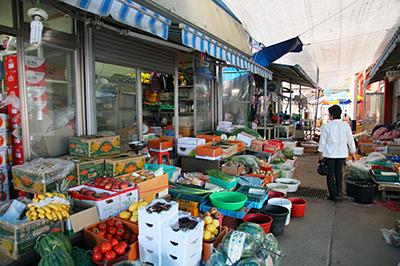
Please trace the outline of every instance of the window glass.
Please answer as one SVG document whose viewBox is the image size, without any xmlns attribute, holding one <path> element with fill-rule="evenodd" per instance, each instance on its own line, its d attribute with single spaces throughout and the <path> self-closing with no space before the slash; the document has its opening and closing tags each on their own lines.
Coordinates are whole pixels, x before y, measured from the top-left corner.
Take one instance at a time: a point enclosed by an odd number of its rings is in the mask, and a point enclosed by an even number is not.
<svg viewBox="0 0 400 266">
<path fill-rule="evenodd" d="M 212 113 L 213 89 L 215 71 L 214 73 L 214 66 L 211 62 L 205 61 L 196 60 L 195 75 L 194 84 L 195 82 L 196 111 L 196 133 L 206 133 L 212 131 L 212 122 L 213 124 Z"/>
<path fill-rule="evenodd" d="M 12 0 L 1 0 L 0 3 L 0 25 L 6 26 L 9 27 L 13 27 L 13 15 L 14 13 L 12 9 Z"/>
<path fill-rule="evenodd" d="M 60 31 L 65 33 L 74 34 L 73 19 L 74 18 L 51 6 L 40 3 L 39 7 L 44 10 L 48 13 L 49 19 L 43 23 L 45 28 Z M 23 5 L 24 22 L 29 23 L 31 22 L 31 18 L 28 16 L 27 11 L 31 8 L 36 6 L 36 0 L 24 0 Z"/>
<path fill-rule="evenodd" d="M 76 121 L 76 105 L 75 69 L 74 52 L 70 50 L 44 45 L 37 47 L 26 44 L 25 55 L 26 94 L 28 101 L 28 115 L 29 137 L 31 152 L 31 157 L 56 157 L 62 155 L 67 154 L 68 148 L 69 137 L 75 135 Z"/>
<path fill-rule="evenodd" d="M 128 148 L 127 143 L 130 141 L 137 139 L 136 110 L 136 70 L 132 68 L 99 62 L 95 62 L 96 84 L 96 106 L 97 132 L 112 132 L 121 136 L 122 149 Z"/>
</svg>

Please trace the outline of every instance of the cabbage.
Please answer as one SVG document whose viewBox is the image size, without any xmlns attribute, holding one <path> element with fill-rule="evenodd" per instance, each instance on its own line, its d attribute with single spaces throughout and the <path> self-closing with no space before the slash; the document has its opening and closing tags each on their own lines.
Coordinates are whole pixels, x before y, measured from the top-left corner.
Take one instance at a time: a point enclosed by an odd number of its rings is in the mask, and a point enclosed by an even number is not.
<svg viewBox="0 0 400 266">
<path fill-rule="evenodd" d="M 248 233 L 253 237 L 257 244 L 257 245 L 263 242 L 265 237 L 265 233 L 262 227 L 258 224 L 251 222 L 246 222 L 239 225 L 239 227 L 235 230 Z"/>
</svg>

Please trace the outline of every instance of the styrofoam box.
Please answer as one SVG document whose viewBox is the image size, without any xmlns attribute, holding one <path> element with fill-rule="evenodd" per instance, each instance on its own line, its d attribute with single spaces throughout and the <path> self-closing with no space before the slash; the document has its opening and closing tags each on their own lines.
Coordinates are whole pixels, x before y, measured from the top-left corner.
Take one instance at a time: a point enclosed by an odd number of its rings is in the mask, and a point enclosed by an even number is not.
<svg viewBox="0 0 400 266">
<path fill-rule="evenodd" d="M 204 227 L 204 221 L 201 219 L 193 217 L 186 213 L 179 213 L 179 218 L 189 217 L 189 218 L 198 222 L 195 228 L 191 230 L 175 230 L 174 228 L 178 227 L 178 221 L 172 222 L 163 228 L 162 244 L 163 250 L 163 265 L 195 265 L 199 264 L 201 260 L 202 250 L 202 242 Z"/>
<path fill-rule="evenodd" d="M 6 147 L 2 149 L 0 149 L 0 167 L 6 167 L 7 163 L 8 155 L 8 151 Z"/>
<path fill-rule="evenodd" d="M 86 187 L 89 189 L 93 190 L 97 193 L 106 192 L 113 195 L 102 200 L 87 200 L 85 199 L 73 198 L 77 201 L 81 201 L 96 206 L 98 210 L 100 220 L 103 220 L 113 216 L 116 216 L 120 211 L 121 213 L 120 204 L 120 199 L 119 195 L 115 192 L 111 192 L 111 191 L 83 185 L 79 185 L 81 186 L 76 186 L 69 189 L 69 191 L 78 191 L 82 188 Z"/>
<path fill-rule="evenodd" d="M 299 155 L 303 155 L 304 153 L 304 147 L 297 147 L 293 148 L 294 155 L 299 156 Z"/>
<path fill-rule="evenodd" d="M 126 189 L 118 190 L 107 190 L 116 192 L 119 195 L 120 199 L 120 210 L 122 211 L 128 209 L 130 205 L 134 202 L 138 202 L 139 198 L 138 188 L 137 186 L 133 186 Z"/>
<path fill-rule="evenodd" d="M 199 159 L 209 160 L 212 161 L 221 160 L 222 156 L 214 157 L 206 156 L 202 156 L 196 155 L 196 158 Z"/>
<path fill-rule="evenodd" d="M 148 243 L 146 243 L 146 239 L 145 241 L 142 236 L 139 235 L 138 239 L 139 241 L 139 253 L 140 261 L 145 263 L 149 263 L 155 266 L 158 266 L 163 265 L 162 261 L 162 257 L 161 250 L 159 249 L 154 248 L 150 247 Z M 162 242 L 158 240 L 156 242 L 160 243 Z"/>
<path fill-rule="evenodd" d="M 174 201 L 167 202 L 165 199 L 156 199 L 151 202 L 148 206 L 143 206 L 139 208 L 138 213 L 139 231 L 139 235 L 159 238 L 162 232 L 162 227 L 167 223 L 177 219 L 178 217 L 178 203 Z M 158 213 L 154 212 L 152 213 L 147 212 L 147 208 L 148 208 L 159 202 L 171 204 L 171 208 L 169 210 Z M 159 240 L 160 242 L 160 237 Z"/>
<path fill-rule="evenodd" d="M 244 142 L 246 145 L 246 147 L 251 147 L 252 141 L 252 140 L 256 138 L 255 137 L 250 135 L 251 134 L 243 133 L 239 133 L 237 136 L 237 140 Z"/>
<path fill-rule="evenodd" d="M 206 142 L 205 139 L 198 138 L 184 137 L 182 138 L 178 138 L 178 142 L 177 147 L 178 155 L 185 156 L 190 155 L 188 154 L 198 146 L 203 145 L 205 145 Z"/>
<path fill-rule="evenodd" d="M 284 141 L 283 143 L 285 148 L 295 149 L 294 148 L 296 147 L 297 143 L 297 141 L 292 142 L 290 141 Z"/>
</svg>

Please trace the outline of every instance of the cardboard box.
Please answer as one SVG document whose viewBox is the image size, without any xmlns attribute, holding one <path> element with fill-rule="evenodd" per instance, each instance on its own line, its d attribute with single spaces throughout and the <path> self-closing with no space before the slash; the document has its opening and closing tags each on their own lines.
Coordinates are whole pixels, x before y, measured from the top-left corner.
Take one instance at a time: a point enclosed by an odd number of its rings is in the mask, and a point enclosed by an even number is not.
<svg viewBox="0 0 400 266">
<path fill-rule="evenodd" d="M 155 152 L 162 151 L 168 151 L 172 150 L 173 146 L 173 141 L 159 138 L 157 139 L 153 139 L 149 141 L 149 149 L 152 151 L 157 151 Z"/>
<path fill-rule="evenodd" d="M 150 202 L 157 197 L 162 197 L 167 194 L 168 194 L 168 174 L 166 173 L 162 175 L 154 178 L 143 181 L 136 184 L 138 188 L 139 192 L 139 199 L 142 199 L 146 201 L 146 202 Z M 131 173 L 127 175 L 126 175 L 115 177 L 120 179 L 125 180 L 130 177 L 131 177 Z"/>
<path fill-rule="evenodd" d="M 179 126 L 180 128 L 189 127 L 189 128 L 194 126 L 194 117 L 192 116 L 185 116 L 183 117 L 179 117 Z"/>
<path fill-rule="evenodd" d="M 203 145 L 201 146 L 197 146 L 196 149 L 196 159 L 197 157 L 210 160 L 217 160 L 221 158 L 222 154 L 222 148 L 217 146 Z"/>
<path fill-rule="evenodd" d="M 374 145 L 376 144 L 368 143 L 363 143 L 359 144 L 359 150 L 362 155 L 367 155 L 372 152 L 374 152 Z"/>
<path fill-rule="evenodd" d="M 38 236 L 50 232 L 63 232 L 63 221 L 51 222 L 46 219 L 41 219 L 35 221 L 18 224 L 9 224 L 3 221 L 0 221 L 0 252 L 14 259 L 18 259 L 20 256 L 33 250 L 33 248 L 36 243 L 35 241 Z M 13 201 L 7 201 L 0 204 L 0 215 L 5 213 L 12 202 Z"/>
<path fill-rule="evenodd" d="M 263 140 L 259 140 L 255 139 L 252 141 L 251 148 L 252 150 L 257 151 L 263 151 L 264 149 L 264 142 Z"/>
<path fill-rule="evenodd" d="M 194 127 L 192 126 L 180 126 L 179 129 L 179 134 L 183 137 L 189 137 L 194 135 Z"/>
<path fill-rule="evenodd" d="M 66 79 L 66 69 L 60 66 L 54 64 L 46 63 L 46 78 L 48 79 L 65 81 Z"/>
<path fill-rule="evenodd" d="M 212 241 L 203 241 L 202 257 L 202 261 L 205 262 L 207 261 L 213 252 L 217 247 L 222 240 L 223 238 L 228 232 L 229 231 L 228 227 L 224 226 L 223 225 L 220 229 L 220 232 L 216 238 Z"/>
<path fill-rule="evenodd" d="M 69 140 L 69 152 L 71 155 L 75 155 L 79 156 L 88 157 L 107 156 L 117 154 L 120 152 L 120 137 L 117 135 L 111 136 L 103 135 L 99 134 L 99 135 L 86 136 L 80 137 L 71 137 Z"/>
<path fill-rule="evenodd" d="M 199 134 L 198 134 L 197 133 L 196 138 L 201 138 L 206 140 L 206 142 L 217 142 L 221 140 L 221 137 L 216 135 Z"/>
<path fill-rule="evenodd" d="M 34 135 L 32 143 L 33 149 L 40 157 L 48 158 L 52 158 L 61 156 L 68 153 L 68 144 L 69 138 L 75 134 L 73 129 L 69 126 L 61 128 L 45 133 L 41 134 L 39 133 Z"/>
<path fill-rule="evenodd" d="M 389 144 L 391 145 L 388 145 L 388 154 L 393 155 L 400 155 L 400 145 L 393 144 Z"/>
<path fill-rule="evenodd" d="M 218 146 L 222 148 L 222 158 L 228 158 L 232 156 L 237 152 L 237 148 L 236 144 L 229 144 L 227 145 L 220 145 Z"/>
<path fill-rule="evenodd" d="M 75 156 L 71 156 L 67 155 L 62 157 L 61 158 L 74 162 L 76 168 L 75 169 L 75 175 L 77 176 L 79 184 L 83 184 L 89 181 L 89 180 L 104 176 L 104 159 L 100 159 L 86 158 Z"/>
<path fill-rule="evenodd" d="M 243 165 L 237 166 L 227 164 L 229 163 L 224 163 L 221 168 L 221 171 L 228 174 L 232 175 L 237 176 L 243 175 L 245 171 L 245 167 Z"/>
<path fill-rule="evenodd" d="M 96 206 L 98 211 L 100 220 L 103 220 L 116 215 L 121 211 L 120 206 L 120 197 L 118 193 L 107 190 L 82 185 L 68 189 L 69 192 L 75 201 L 84 203 Z M 74 191 L 78 191 L 82 188 L 88 188 L 95 191 L 96 193 L 100 193 L 105 192 L 109 194 L 109 196 L 100 199 L 92 200 L 73 193 Z"/>
<path fill-rule="evenodd" d="M 73 207 L 72 212 L 66 222 L 66 230 L 75 233 L 77 233 L 81 231 L 86 227 L 99 222 L 100 220 L 99 214 L 96 206 L 80 201 L 75 201 Z"/>
<path fill-rule="evenodd" d="M 53 158 L 45 159 L 41 158 L 36 160 L 12 167 L 12 171 L 14 187 L 15 189 L 31 193 L 35 193 L 39 194 L 55 190 L 58 183 L 62 182 L 66 178 L 70 179 L 70 184 L 77 183 L 74 172 L 75 168 L 73 163 L 69 161 L 60 159 L 51 159 Z"/>
<path fill-rule="evenodd" d="M 201 145 L 205 145 L 206 143 L 205 139 L 200 138 L 196 138 L 184 137 L 182 138 L 178 138 L 177 151 L 178 155 L 183 156 L 188 156 L 192 151 L 196 149 L 196 147 Z"/>
<path fill-rule="evenodd" d="M 128 174 L 140 170 L 144 168 L 145 160 L 144 156 L 140 155 L 133 155 L 126 153 L 104 159 L 104 173 L 106 176 L 113 177 Z"/>
<path fill-rule="evenodd" d="M 91 248 L 101 244 L 103 242 L 108 240 L 106 239 L 101 237 L 92 232 L 92 229 L 96 227 L 99 223 L 96 223 L 89 226 L 84 229 L 84 239 L 86 247 Z M 138 241 L 136 241 L 129 245 L 128 258 L 128 260 L 136 260 L 139 258 L 139 254 Z M 136 235 L 138 234 L 138 229 L 137 225 L 134 224 L 121 219 L 112 217 L 104 221 L 105 222 L 108 220 L 116 220 L 120 221 L 127 227 Z"/>
</svg>

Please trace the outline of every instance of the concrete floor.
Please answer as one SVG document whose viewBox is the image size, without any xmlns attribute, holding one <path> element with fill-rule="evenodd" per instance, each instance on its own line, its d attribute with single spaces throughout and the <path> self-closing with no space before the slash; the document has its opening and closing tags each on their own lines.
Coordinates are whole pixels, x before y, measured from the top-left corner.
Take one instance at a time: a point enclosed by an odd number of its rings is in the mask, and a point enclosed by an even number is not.
<svg viewBox="0 0 400 266">
<path fill-rule="evenodd" d="M 400 212 L 391 211 L 378 202 L 371 205 L 363 205 L 347 200 L 335 204 L 327 200 L 315 199 L 307 199 L 308 203 L 305 217 L 298 219 L 292 219 L 290 223 L 285 229 L 285 233 L 278 238 L 285 253 L 281 264 L 285 266 L 298 265 L 392 265 L 400 265 L 400 248 L 393 247 L 386 244 L 381 234 L 380 228 L 393 228 L 395 219 L 400 219 Z M 320 188 L 326 188 L 325 179 L 316 173 L 317 156 L 303 155 L 299 160 L 295 175 L 302 182 L 302 186 Z"/>
</svg>

